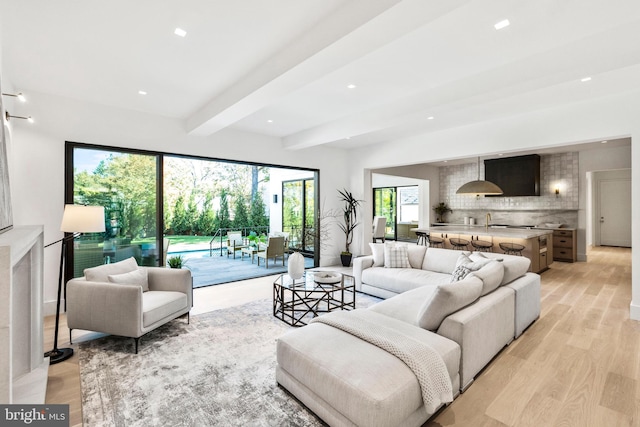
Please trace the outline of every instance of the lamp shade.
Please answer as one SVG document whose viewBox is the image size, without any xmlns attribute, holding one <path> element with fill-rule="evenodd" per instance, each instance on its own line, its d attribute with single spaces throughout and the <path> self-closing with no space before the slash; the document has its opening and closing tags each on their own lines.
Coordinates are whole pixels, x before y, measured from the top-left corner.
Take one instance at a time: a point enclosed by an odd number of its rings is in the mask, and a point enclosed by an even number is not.
<svg viewBox="0 0 640 427">
<path fill-rule="evenodd" d="M 88 206 L 68 204 L 65 207 L 60 231 L 73 233 L 76 232 L 105 232 L 105 224 L 104 207 L 100 206 Z"/>
<path fill-rule="evenodd" d="M 459 188 L 456 192 L 456 194 L 463 194 L 486 195 L 500 195 L 504 192 L 495 184 L 489 181 L 479 180 L 474 180 L 466 183 Z"/>
</svg>

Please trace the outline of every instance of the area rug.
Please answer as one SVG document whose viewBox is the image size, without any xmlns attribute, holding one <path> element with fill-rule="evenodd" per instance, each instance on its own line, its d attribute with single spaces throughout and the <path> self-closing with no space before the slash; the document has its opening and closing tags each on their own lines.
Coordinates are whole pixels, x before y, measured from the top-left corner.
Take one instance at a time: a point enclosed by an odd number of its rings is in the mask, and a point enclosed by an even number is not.
<svg viewBox="0 0 640 427">
<path fill-rule="evenodd" d="M 272 316 L 272 300 L 265 299 L 192 317 L 189 325 L 185 319 L 176 319 L 141 338 L 139 354 L 133 354 L 133 339 L 110 336 L 80 343 L 78 352 L 81 377 L 83 420 L 85 426 L 319 426 L 324 424 L 275 382 L 275 359 L 276 339 L 291 327 Z M 358 307 L 365 307 L 378 302 L 378 298 L 357 294 Z"/>
</svg>

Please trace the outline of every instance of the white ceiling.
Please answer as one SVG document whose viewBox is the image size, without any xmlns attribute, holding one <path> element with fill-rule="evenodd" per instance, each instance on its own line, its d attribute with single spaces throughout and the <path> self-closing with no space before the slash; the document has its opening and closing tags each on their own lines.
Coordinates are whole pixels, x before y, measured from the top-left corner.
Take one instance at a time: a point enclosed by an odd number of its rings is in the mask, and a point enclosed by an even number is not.
<svg viewBox="0 0 640 427">
<path fill-rule="evenodd" d="M 188 132 L 206 135 L 227 127 L 280 137 L 287 148 L 298 149 L 323 144 L 348 148 L 383 142 L 415 134 L 432 132 L 626 91 L 640 86 L 640 0 L 478 0 L 474 1 L 452 0 L 241 0 L 150 0 L 95 2 L 75 0 L 0 0 L 0 23 L 3 71 L 18 90 L 49 93 L 92 102 L 182 119 Z M 498 32 L 492 25 L 507 18 L 512 25 Z M 176 26 L 188 31 L 185 39 L 172 34 Z M 589 75 L 592 81 L 580 82 Z"/>
</svg>

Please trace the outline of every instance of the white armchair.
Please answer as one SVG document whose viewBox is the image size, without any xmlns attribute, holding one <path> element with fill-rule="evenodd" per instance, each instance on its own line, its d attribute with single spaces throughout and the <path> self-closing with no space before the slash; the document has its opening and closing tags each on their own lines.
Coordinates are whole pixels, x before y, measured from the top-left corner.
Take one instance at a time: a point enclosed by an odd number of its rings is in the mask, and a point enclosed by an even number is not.
<svg viewBox="0 0 640 427">
<path fill-rule="evenodd" d="M 192 283 L 191 274 L 188 269 L 174 269 L 158 267 L 138 267 L 134 257 L 121 262 L 85 269 L 85 277 L 72 279 L 67 284 L 67 321 L 72 342 L 72 329 L 81 329 L 134 338 L 136 355 L 140 337 L 152 330 L 176 318 L 186 314 L 189 323 L 189 313 L 192 306 Z"/>
</svg>

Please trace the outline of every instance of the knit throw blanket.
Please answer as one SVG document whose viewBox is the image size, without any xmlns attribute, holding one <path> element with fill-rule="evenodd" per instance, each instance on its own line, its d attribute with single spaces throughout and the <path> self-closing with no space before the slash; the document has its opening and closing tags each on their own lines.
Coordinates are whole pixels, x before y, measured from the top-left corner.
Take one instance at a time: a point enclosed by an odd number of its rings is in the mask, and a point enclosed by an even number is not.
<svg viewBox="0 0 640 427">
<path fill-rule="evenodd" d="M 344 331 L 376 346 L 388 352 L 403 361 L 412 371 L 416 377 L 421 388 L 423 401 L 428 414 L 433 414 L 442 404 L 453 401 L 452 384 L 445 364 L 441 356 L 430 346 L 385 325 L 381 322 L 379 314 L 365 310 L 334 312 L 315 318 L 310 322 L 319 322 Z"/>
</svg>

